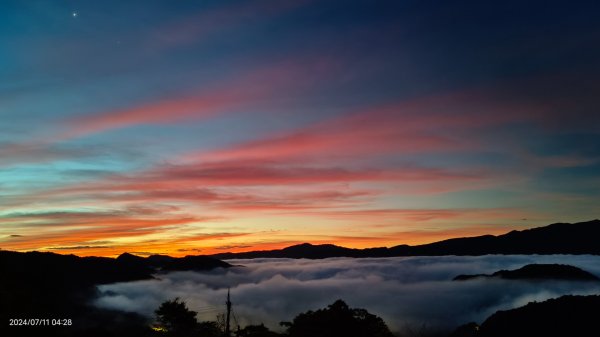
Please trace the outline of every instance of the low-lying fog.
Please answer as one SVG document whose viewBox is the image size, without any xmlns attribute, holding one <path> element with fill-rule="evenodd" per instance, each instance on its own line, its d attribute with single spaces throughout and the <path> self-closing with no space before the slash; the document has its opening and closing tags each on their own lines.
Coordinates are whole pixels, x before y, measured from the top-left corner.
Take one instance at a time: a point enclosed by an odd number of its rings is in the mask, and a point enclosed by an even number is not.
<svg viewBox="0 0 600 337">
<path fill-rule="evenodd" d="M 263 323 L 278 331 L 280 321 L 290 321 L 300 312 L 322 308 L 338 299 L 343 299 L 352 307 L 360 307 L 382 317 L 394 331 L 402 331 L 408 329 L 446 330 L 471 321 L 480 322 L 496 311 L 521 306 L 531 301 L 541 301 L 567 294 L 600 294 L 600 283 L 555 281 L 533 282 L 483 279 L 459 282 L 450 280 L 458 274 L 490 273 L 502 269 L 515 269 L 531 263 L 557 263 L 575 265 L 600 277 L 600 257 L 584 255 L 576 256 L 566 255 L 533 256 L 423 257 L 371 258 L 367 259 L 335 258 L 320 260 L 269 259 L 237 260 L 227 261 L 240 267 L 203 272 L 176 272 L 158 275 L 159 279 L 106 285 L 100 286 L 101 296 L 96 302 L 96 306 L 141 313 L 150 316 L 163 301 L 177 297 L 183 299 L 192 310 L 198 311 L 200 320 L 215 320 L 216 314 L 224 312 L 227 288 L 230 287 L 235 316 L 241 325 Z"/>
</svg>

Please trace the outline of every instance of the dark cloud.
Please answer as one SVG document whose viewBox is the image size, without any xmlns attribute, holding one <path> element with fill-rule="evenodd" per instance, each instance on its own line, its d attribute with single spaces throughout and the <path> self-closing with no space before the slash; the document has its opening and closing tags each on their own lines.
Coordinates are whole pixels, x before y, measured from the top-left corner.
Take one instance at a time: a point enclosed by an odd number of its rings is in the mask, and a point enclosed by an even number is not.
<svg viewBox="0 0 600 337">
<path fill-rule="evenodd" d="M 557 256 L 418 257 L 367 259 L 336 258 L 321 260 L 258 259 L 228 261 L 241 266 L 227 270 L 221 269 L 206 273 L 183 272 L 160 275 L 158 280 L 141 281 L 100 286 L 103 295 L 96 301 L 97 306 L 138 312 L 151 316 L 155 308 L 164 300 L 176 297 L 184 299 L 191 308 L 199 311 L 202 319 L 213 319 L 223 305 L 228 286 L 231 288 L 236 316 L 242 324 L 263 322 L 273 328 L 278 329 L 278 322 L 291 319 L 300 312 L 325 306 L 341 297 L 352 306 L 363 307 L 384 318 L 395 331 L 418 327 L 426 323 L 427 328 L 447 330 L 469 321 L 481 321 L 497 310 L 506 309 L 571 293 L 584 294 L 600 293 L 600 285 L 596 283 L 564 282 L 552 281 L 534 283 L 518 281 L 494 280 L 477 280 L 466 282 L 452 282 L 452 278 L 459 274 L 489 273 L 502 269 L 514 269 L 530 263 L 564 263 L 577 266 L 600 276 L 600 258 L 593 256 Z M 214 308 L 208 311 L 199 310 L 207 307 Z"/>
<path fill-rule="evenodd" d="M 250 245 L 225 245 L 223 246 L 215 247 L 215 249 L 224 250 L 228 250 L 237 249 L 253 247 Z"/>
<path fill-rule="evenodd" d="M 155 252 L 151 252 L 137 251 L 133 251 L 135 252 L 131 252 L 131 254 L 141 256 L 150 256 L 156 254 Z"/>
<path fill-rule="evenodd" d="M 110 246 L 95 246 L 84 245 L 80 246 L 63 246 L 48 248 L 48 250 L 77 250 L 90 249 L 94 249 L 113 248 Z"/>
<path fill-rule="evenodd" d="M 202 249 L 196 248 L 180 248 L 182 249 L 177 249 L 178 252 L 193 252 L 197 253 L 202 251 Z"/>
</svg>

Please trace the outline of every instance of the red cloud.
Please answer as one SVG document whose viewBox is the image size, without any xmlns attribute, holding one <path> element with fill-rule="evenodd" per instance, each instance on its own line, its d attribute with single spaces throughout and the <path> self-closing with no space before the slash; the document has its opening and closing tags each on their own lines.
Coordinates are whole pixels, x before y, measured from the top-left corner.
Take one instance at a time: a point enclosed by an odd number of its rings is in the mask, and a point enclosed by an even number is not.
<svg viewBox="0 0 600 337">
<path fill-rule="evenodd" d="M 168 100 L 139 106 L 131 108 L 75 118 L 69 122 L 70 130 L 60 137 L 66 139 L 117 128 L 121 128 L 135 125 L 144 124 L 174 123 L 189 118 L 205 118 L 214 114 L 218 111 L 227 108 L 229 100 L 228 98 L 218 94 L 213 94 L 196 97 Z"/>
<path fill-rule="evenodd" d="M 489 128 L 512 122 L 526 120 L 539 113 L 539 109 L 498 101 L 479 92 L 470 91 L 436 96 L 430 96 L 388 105 L 370 108 L 317 123 L 291 132 L 275 134 L 263 138 L 210 152 L 189 154 L 188 159 L 200 159 L 204 161 L 252 160 L 297 161 L 315 160 L 320 158 L 344 160 L 345 158 L 370 157 L 381 154 L 415 154 L 463 151 L 483 148 L 480 132 Z"/>
<path fill-rule="evenodd" d="M 192 95 L 161 100 L 112 111 L 105 111 L 77 117 L 66 122 L 67 130 L 58 136 L 43 142 L 51 143 L 119 128 L 151 124 L 166 124 L 177 123 L 187 120 L 198 120 L 215 117 L 220 114 L 243 110 L 247 110 L 252 107 L 261 107 L 265 109 L 274 109 L 279 98 L 285 97 L 287 92 L 295 88 L 308 87 L 314 84 L 322 76 L 331 75 L 335 70 L 327 59 L 307 57 L 307 58 L 290 59 L 242 72 L 209 84 L 203 89 Z"/>
</svg>

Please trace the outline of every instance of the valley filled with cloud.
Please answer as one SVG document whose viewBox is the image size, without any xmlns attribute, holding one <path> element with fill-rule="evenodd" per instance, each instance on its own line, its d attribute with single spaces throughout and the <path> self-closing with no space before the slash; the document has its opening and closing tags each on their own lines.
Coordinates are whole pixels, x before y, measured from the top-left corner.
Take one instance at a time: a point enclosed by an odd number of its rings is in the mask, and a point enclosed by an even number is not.
<svg viewBox="0 0 600 337">
<path fill-rule="evenodd" d="M 524 255 L 512 256 L 489 255 L 474 257 L 445 256 L 439 257 L 353 258 L 333 258 L 320 260 L 292 259 L 272 259 L 228 260 L 236 267 L 205 272 L 177 272 L 155 275 L 157 279 L 104 285 L 99 287 L 100 295 L 94 303 L 100 307 L 140 313 L 152 318 L 155 309 L 164 301 L 178 297 L 185 301 L 191 309 L 197 311 L 201 320 L 215 320 L 217 314 L 225 312 L 226 291 L 230 288 L 236 321 L 242 325 L 264 323 L 272 329 L 280 330 L 279 322 L 292 320 L 298 313 L 324 307 L 338 299 L 343 299 L 352 307 L 364 308 L 384 319 L 393 331 L 449 331 L 461 324 L 473 321 L 480 323 L 494 312 L 521 306 L 533 301 L 540 301 L 568 294 L 600 294 L 600 282 L 566 281 L 549 280 L 535 281 L 492 279 L 478 279 L 467 281 L 451 281 L 458 274 L 492 273 L 502 269 L 516 269 L 530 263 L 556 263 L 573 265 L 600 276 L 600 257 L 588 255 Z"/>
</svg>

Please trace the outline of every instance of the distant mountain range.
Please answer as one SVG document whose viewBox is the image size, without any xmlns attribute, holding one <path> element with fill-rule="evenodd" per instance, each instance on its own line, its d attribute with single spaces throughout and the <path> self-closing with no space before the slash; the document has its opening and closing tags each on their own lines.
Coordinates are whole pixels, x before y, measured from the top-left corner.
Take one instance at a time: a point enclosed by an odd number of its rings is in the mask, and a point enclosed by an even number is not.
<svg viewBox="0 0 600 337">
<path fill-rule="evenodd" d="M 38 283 L 40 277 L 53 275 L 45 282 L 56 281 L 57 286 L 76 287 L 98 284 L 139 280 L 153 278 L 152 274 L 160 271 L 189 270 L 207 270 L 219 267 L 230 267 L 231 265 L 215 258 L 204 256 L 189 256 L 178 258 L 161 255 L 154 255 L 145 258 L 125 253 L 116 258 L 94 257 L 80 257 L 73 255 L 63 255 L 46 252 L 30 252 L 24 253 L 8 251 L 0 251 L 0 265 L 3 271 L 0 281 L 0 285 L 9 285 L 13 282 L 21 283 L 25 280 L 31 280 Z"/>
<path fill-rule="evenodd" d="M 207 270 L 219 267 L 230 267 L 228 263 L 207 256 L 191 256 L 180 258 L 158 255 L 145 258 L 125 253 L 116 258 L 92 257 L 80 257 L 73 255 L 63 255 L 45 252 L 22 252 L 0 251 L 0 319 L 3 323 L 0 327 L 0 336 L 148 336 L 146 318 L 133 313 L 127 313 L 98 308 L 88 305 L 98 293 L 96 285 L 119 282 L 152 279 L 157 272 L 179 270 Z M 72 327 L 56 327 L 42 326 L 25 328 L 10 326 L 6 323 L 12 318 L 69 318 L 76 322 Z"/>
<path fill-rule="evenodd" d="M 317 259 L 331 257 L 378 257 L 432 255 L 535 254 L 600 254 L 600 220 L 571 224 L 561 223 L 495 236 L 489 235 L 467 238 L 451 239 L 424 245 L 413 246 L 403 245 L 387 248 L 352 249 L 331 245 L 302 244 L 278 250 L 218 254 L 210 256 L 189 256 L 178 258 L 162 255 L 143 257 L 125 253 L 116 258 L 86 257 L 39 252 L 20 253 L 0 250 L 0 319 L 6 323 L 10 318 L 69 318 L 76 322 L 72 327 L 32 327 L 23 334 L 24 328 L 0 325 L 0 336 L 34 335 L 70 337 L 81 336 L 148 336 L 147 319 L 136 314 L 98 308 L 91 305 L 99 290 L 96 286 L 101 284 L 149 279 L 162 272 L 188 270 L 208 270 L 221 267 L 226 268 L 232 265 L 219 259 L 232 258 L 304 258 Z M 502 336 L 598 336 L 598 330 L 595 318 L 600 307 L 599 296 L 578 297 L 568 296 L 555 300 L 530 304 L 525 307 L 496 313 L 480 325 L 471 323 L 459 328 L 453 336 L 485 337 Z M 516 279 L 528 278 L 533 279 L 545 278 L 582 279 L 589 278 L 586 272 L 570 266 L 548 265 L 533 265 L 510 271 L 500 271 L 489 276 Z"/>
<path fill-rule="evenodd" d="M 209 256 L 221 259 L 281 258 L 297 258 L 318 259 L 334 257 L 379 257 L 412 256 L 472 255 L 503 254 L 587 254 L 600 255 L 600 219 L 586 222 L 572 223 L 557 223 L 546 226 L 519 231 L 515 230 L 499 236 L 487 235 L 473 237 L 455 238 L 427 244 L 413 246 L 405 245 L 400 245 L 389 248 L 385 247 L 360 249 L 347 248 L 330 244 L 316 245 L 306 243 L 277 250 L 243 252 L 239 253 L 222 253 Z"/>
<path fill-rule="evenodd" d="M 529 264 L 515 270 L 502 270 L 489 274 L 463 275 L 456 276 L 453 280 L 456 281 L 463 281 L 484 278 L 497 278 L 511 280 L 557 280 L 580 281 L 600 281 L 599 278 L 592 274 L 575 266 L 559 264 Z"/>
<path fill-rule="evenodd" d="M 195 271 L 210 270 L 216 268 L 227 268 L 232 266 L 230 264 L 213 257 L 205 256 L 188 256 L 177 258 L 165 255 L 151 255 L 146 258 L 127 253 L 124 253 L 115 259 L 117 264 L 125 265 L 130 268 L 146 268 L 152 272 L 169 271 Z"/>
</svg>

